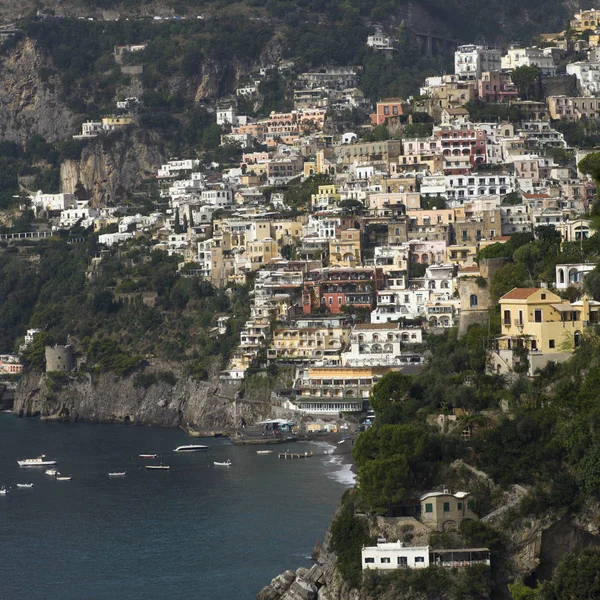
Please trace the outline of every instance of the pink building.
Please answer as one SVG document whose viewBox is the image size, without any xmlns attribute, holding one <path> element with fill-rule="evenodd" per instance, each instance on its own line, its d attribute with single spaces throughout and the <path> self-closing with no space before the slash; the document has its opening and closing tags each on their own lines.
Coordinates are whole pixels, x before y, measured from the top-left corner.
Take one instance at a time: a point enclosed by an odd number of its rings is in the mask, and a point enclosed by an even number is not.
<svg viewBox="0 0 600 600">
<path fill-rule="evenodd" d="M 384 124 L 387 118 L 393 117 L 397 117 L 403 114 L 403 101 L 398 98 L 389 98 L 381 101 L 376 104 L 376 112 L 370 115 L 370 118 L 373 125 L 379 125 Z"/>
<path fill-rule="evenodd" d="M 438 147 L 446 160 L 451 159 L 451 157 L 468 157 L 471 165 L 486 163 L 486 140 L 485 131 L 465 128 L 455 129 L 450 126 L 440 126 L 434 133 L 438 143 Z"/>
</svg>

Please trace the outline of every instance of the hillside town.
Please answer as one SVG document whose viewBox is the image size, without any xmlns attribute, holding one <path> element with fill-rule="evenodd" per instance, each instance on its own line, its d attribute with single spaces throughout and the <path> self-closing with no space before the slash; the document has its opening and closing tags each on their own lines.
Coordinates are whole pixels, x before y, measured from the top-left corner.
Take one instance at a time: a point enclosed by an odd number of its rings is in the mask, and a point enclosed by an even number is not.
<svg viewBox="0 0 600 600">
<path fill-rule="evenodd" d="M 278 364 L 293 369 L 293 387 L 278 392 L 275 402 L 289 410 L 318 416 L 365 410 L 372 386 L 388 372 L 418 373 L 425 359 L 424 337 L 455 327 L 463 335 L 471 324 L 487 324 L 494 300 L 488 291 L 492 275 L 506 263 L 503 258 L 481 258 L 483 249 L 508 243 L 512 236 L 554 229 L 563 241 L 582 243 L 593 234 L 589 215 L 597 187 L 592 177 L 575 168 L 591 150 L 569 146 L 555 125 L 557 119 L 573 121 L 598 115 L 600 104 L 600 34 L 574 41 L 564 33 L 541 35 L 542 46 L 499 48 L 469 44 L 456 47 L 454 73 L 426 78 L 417 97 L 381 99 L 372 106 L 357 87 L 360 68 L 329 68 L 298 74 L 293 92 L 294 110 L 258 120 L 240 113 L 238 105 L 254 96 L 267 68 L 229 97 L 218 102 L 213 115 L 223 132 L 220 145 L 242 149 L 239 165 L 228 168 L 194 158 L 173 158 L 159 168 L 155 179 L 167 208 L 147 214 L 123 214 L 118 206 L 95 205 L 76 193 L 33 193 L 29 199 L 36 215 L 48 218 L 55 229 L 88 228 L 98 231 L 101 248 L 122 247 L 144 238 L 153 248 L 180 257 L 180 275 L 205 280 L 218 288 L 244 284 L 252 287 L 251 313 L 222 380 L 244 380 L 248 369 Z M 519 367 L 524 347 L 529 355 L 528 372 L 568 359 L 588 326 L 598 323 L 600 304 L 582 293 L 583 278 L 596 266 L 583 261 L 556 265 L 555 280 L 544 288 L 515 288 L 499 299 L 503 335 L 490 339 L 489 370 L 503 375 Z M 106 134 L 134 123 L 137 97 L 121 103 L 122 114 L 83 124 L 81 138 Z M 466 105 L 476 101 L 517 111 L 519 119 L 492 118 L 473 120 Z M 362 111 L 368 123 L 335 132 L 325 124 L 343 111 Z M 581 11 L 571 22 L 572 31 L 600 30 L 600 11 Z M 394 39 L 371 35 L 368 44 L 380 52 L 394 52 Z M 16 373 L 19 356 L 0 356 L 2 373 Z M 515 75 L 526 69 L 535 72 L 530 87 Z M 531 86 L 553 91 L 530 100 Z M 139 47 L 118 46 L 115 55 L 139 51 Z M 566 65 L 566 74 L 556 75 L 568 55 L 578 59 Z M 271 68 L 284 73 L 294 65 L 285 61 Z M 564 290 L 579 288 L 577 299 L 565 299 Z M 305 198 L 290 197 L 289 189 L 303 189 Z M 222 316 L 216 329 L 224 329 L 228 317 Z"/>
</svg>

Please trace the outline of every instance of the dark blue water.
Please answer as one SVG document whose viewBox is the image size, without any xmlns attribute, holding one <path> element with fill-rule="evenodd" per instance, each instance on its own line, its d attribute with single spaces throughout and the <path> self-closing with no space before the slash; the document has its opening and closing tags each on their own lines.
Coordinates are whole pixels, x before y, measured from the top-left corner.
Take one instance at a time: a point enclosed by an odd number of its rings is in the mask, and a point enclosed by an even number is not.
<svg viewBox="0 0 600 600">
<path fill-rule="evenodd" d="M 256 447 L 235 447 L 225 440 L 199 440 L 211 448 L 202 453 L 174 454 L 175 446 L 194 442 L 177 430 L 112 425 L 58 424 L 0 414 L 0 485 L 12 486 L 9 495 L 0 498 L 0 598 L 24 600 L 181 600 L 250 600 L 271 578 L 287 569 L 310 565 L 310 554 L 316 540 L 322 538 L 346 485 L 335 479 L 345 479 L 345 472 L 315 444 L 293 443 L 296 451 L 315 450 L 320 454 L 307 460 L 283 461 L 274 455 L 256 456 Z M 72 481 L 58 482 L 44 474 L 44 468 L 20 468 L 15 460 L 44 454 L 57 460 L 60 473 L 74 476 Z M 137 457 L 141 453 L 159 453 L 159 460 L 171 467 L 170 471 L 148 471 L 142 467 L 148 462 Z M 126 478 L 108 479 L 108 471 L 127 471 Z M 231 468 L 214 467 L 213 460 L 232 460 Z M 35 483 L 34 489 L 16 489 L 16 483 Z"/>
</svg>

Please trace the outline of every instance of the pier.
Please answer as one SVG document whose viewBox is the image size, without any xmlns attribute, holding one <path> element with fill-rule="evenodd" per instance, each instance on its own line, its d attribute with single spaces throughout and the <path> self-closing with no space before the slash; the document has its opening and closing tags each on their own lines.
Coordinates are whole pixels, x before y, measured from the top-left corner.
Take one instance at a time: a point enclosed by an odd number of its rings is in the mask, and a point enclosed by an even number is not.
<svg viewBox="0 0 600 600">
<path fill-rule="evenodd" d="M 310 451 L 312 452 L 298 453 L 293 453 L 287 452 L 279 453 L 278 455 L 280 459 L 298 459 L 312 457 L 314 452 Z"/>
</svg>

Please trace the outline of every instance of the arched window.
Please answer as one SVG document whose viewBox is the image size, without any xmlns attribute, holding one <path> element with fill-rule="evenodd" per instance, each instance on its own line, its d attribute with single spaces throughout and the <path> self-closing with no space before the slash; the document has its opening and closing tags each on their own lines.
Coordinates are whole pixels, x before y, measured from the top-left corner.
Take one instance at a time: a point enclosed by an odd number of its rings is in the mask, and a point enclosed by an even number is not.
<svg viewBox="0 0 600 600">
<path fill-rule="evenodd" d="M 373 338 L 372 338 L 374 342 L 380 341 L 379 340 L 379 335 L 377 334 L 373 334 Z"/>
<path fill-rule="evenodd" d="M 375 354 L 379 354 L 382 353 L 382 346 L 379 344 L 373 344 L 371 348 L 371 353 Z"/>
<path fill-rule="evenodd" d="M 581 344 L 581 332 L 577 331 L 574 334 L 574 345 L 576 348 L 580 346 Z"/>
<path fill-rule="evenodd" d="M 365 354 L 369 354 L 370 352 L 369 347 L 366 345 L 360 345 L 359 348 L 359 353 Z"/>
<path fill-rule="evenodd" d="M 565 282 L 565 274 L 563 269 L 559 269 L 559 282 L 562 284 L 566 283 Z"/>
<path fill-rule="evenodd" d="M 384 353 L 393 353 L 393 345 L 391 344 L 385 344 L 384 347 Z"/>
<path fill-rule="evenodd" d="M 478 305 L 478 299 L 477 295 L 473 294 L 470 297 L 470 307 L 477 307 Z"/>
</svg>

